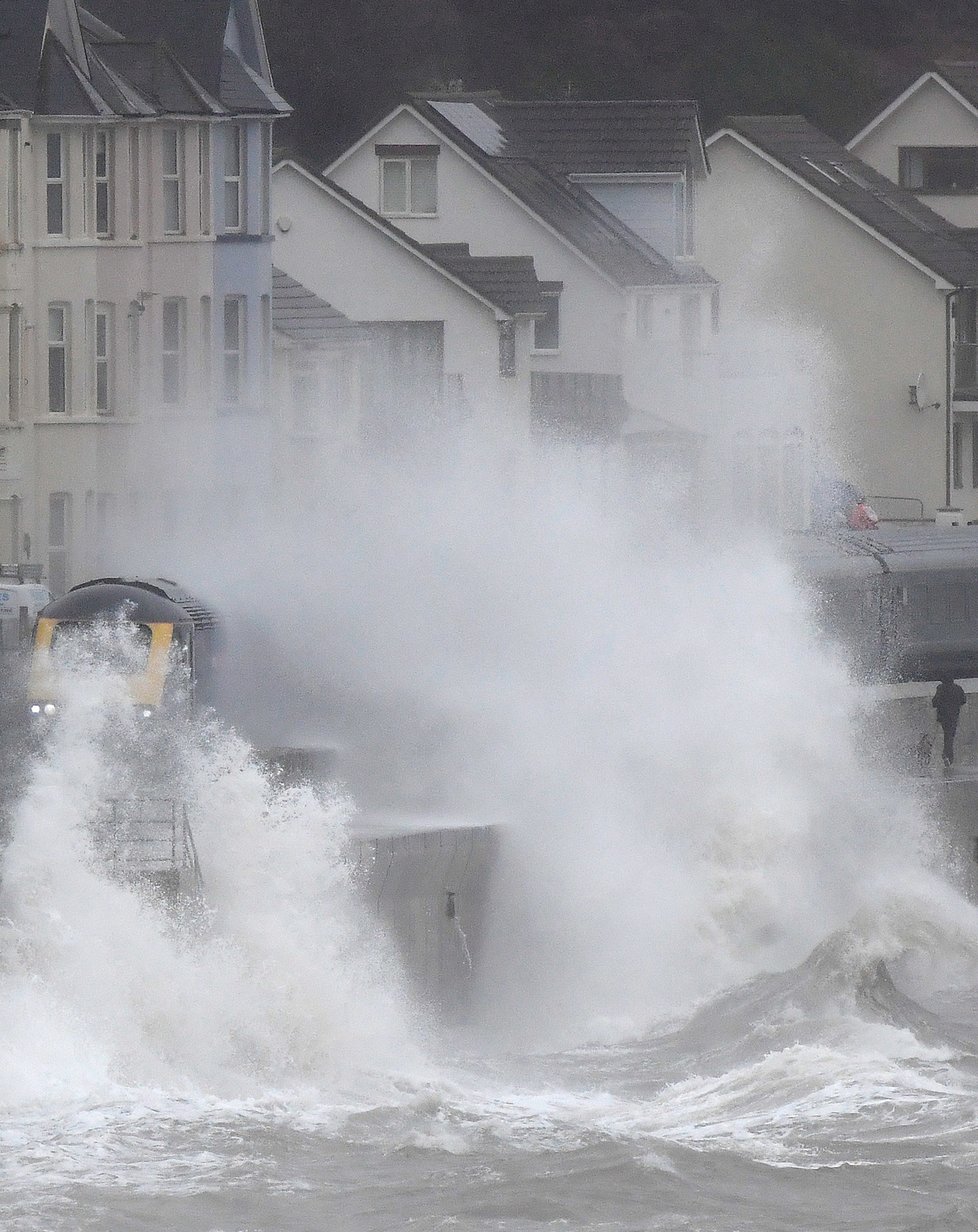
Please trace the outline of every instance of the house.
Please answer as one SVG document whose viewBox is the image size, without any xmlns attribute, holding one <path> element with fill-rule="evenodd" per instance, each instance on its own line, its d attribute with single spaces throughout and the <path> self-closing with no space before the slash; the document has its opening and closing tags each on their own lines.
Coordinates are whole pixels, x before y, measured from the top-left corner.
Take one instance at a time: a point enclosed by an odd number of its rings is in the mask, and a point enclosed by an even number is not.
<svg viewBox="0 0 978 1232">
<path fill-rule="evenodd" d="M 276 237 L 275 260 L 282 277 L 293 280 L 292 297 L 306 293 L 307 313 L 319 316 L 319 340 L 342 341 L 334 326 L 324 336 L 321 304 L 356 326 L 356 341 L 360 348 L 357 420 L 352 429 L 357 440 L 379 449 L 434 429 L 438 434 L 458 423 L 480 419 L 518 448 L 529 432 L 529 355 L 535 323 L 544 317 L 547 287 L 538 281 L 532 257 L 517 255 L 473 255 L 466 244 L 422 243 L 323 176 L 288 158 L 275 165 L 272 178 Z M 284 280 L 274 305 L 274 324 L 281 363 L 292 367 L 291 389 L 316 360 L 307 343 L 305 359 L 295 348 L 293 301 L 286 300 Z M 318 393 L 318 416 L 300 403 L 295 412 L 309 430 L 349 437 L 350 426 L 337 429 L 333 400 Z"/>
<path fill-rule="evenodd" d="M 548 310 L 534 324 L 529 363 L 533 424 L 537 433 L 563 432 L 616 440 L 624 424 L 647 411 L 642 428 L 672 432 L 676 428 L 650 412 L 663 411 L 681 425 L 680 378 L 709 349 L 717 285 L 697 261 L 696 200 L 709 168 L 694 102 L 561 100 L 514 103 L 492 94 L 415 97 L 390 113 L 328 167 L 325 174 L 346 192 L 422 245 L 464 245 L 479 258 L 514 251 L 532 256 Z"/>
<path fill-rule="evenodd" d="M 272 122 L 289 110 L 272 85 L 256 0 L 198 0 L 191 22 L 181 0 L 20 0 L 3 15 L 8 28 L 0 42 L 0 345 L 9 362 L 0 393 L 0 558 L 43 562 L 55 593 L 98 566 L 99 545 L 113 522 L 131 520 L 141 490 L 187 473 L 205 444 L 219 448 L 229 419 L 264 415 L 270 377 L 271 287 L 269 182 Z"/>
<path fill-rule="evenodd" d="M 815 374 L 811 402 L 831 445 L 839 473 L 864 491 L 884 516 L 932 516 L 943 507 L 960 506 L 967 518 L 978 517 L 978 492 L 972 488 L 967 451 L 978 446 L 969 429 L 970 412 L 976 392 L 961 360 L 953 324 L 969 312 L 978 282 L 978 256 L 963 233 L 911 191 L 896 184 L 798 115 L 729 118 L 707 141 L 713 175 L 701 194 L 701 252 L 724 286 L 724 318 L 751 322 L 755 335 L 769 335 L 808 363 Z M 789 419 L 796 411 L 785 397 L 784 416 Z"/>
</svg>

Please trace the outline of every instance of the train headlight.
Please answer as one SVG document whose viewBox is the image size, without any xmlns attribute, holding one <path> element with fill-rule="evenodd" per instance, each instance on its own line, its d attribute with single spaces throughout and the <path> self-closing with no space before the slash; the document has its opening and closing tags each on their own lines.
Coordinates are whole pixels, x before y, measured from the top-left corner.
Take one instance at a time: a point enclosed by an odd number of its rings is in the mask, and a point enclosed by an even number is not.
<svg viewBox="0 0 978 1232">
<path fill-rule="evenodd" d="M 141 718 L 148 719 L 153 716 L 154 712 L 153 708 L 149 707 L 144 707 L 140 711 Z"/>
<path fill-rule="evenodd" d="M 57 712 L 57 706 L 51 702 L 43 704 L 43 714 L 48 717 L 54 716 Z"/>
<path fill-rule="evenodd" d="M 33 703 L 30 707 L 30 714 L 37 716 L 41 715 L 42 711 L 42 706 L 38 703 Z"/>
</svg>

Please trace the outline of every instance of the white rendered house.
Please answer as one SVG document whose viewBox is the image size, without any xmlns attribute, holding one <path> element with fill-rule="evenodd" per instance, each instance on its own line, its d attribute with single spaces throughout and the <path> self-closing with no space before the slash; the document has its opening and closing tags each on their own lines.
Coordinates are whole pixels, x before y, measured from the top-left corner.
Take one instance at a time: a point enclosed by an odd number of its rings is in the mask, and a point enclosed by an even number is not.
<svg viewBox="0 0 978 1232">
<path fill-rule="evenodd" d="M 0 345 L 7 362 L 0 390 L 0 560 L 41 562 L 56 594 L 101 566 L 100 552 L 114 525 L 129 525 L 149 497 L 186 483 L 202 441 L 218 448 L 229 416 L 262 416 L 268 400 L 271 322 L 269 186 L 272 123 L 289 108 L 273 90 L 255 0 L 201 0 L 190 23 L 184 3 L 151 0 L 19 0 L 0 45 Z"/>
<path fill-rule="evenodd" d="M 964 369 L 956 366 L 955 321 L 978 287 L 978 257 L 961 232 L 920 200 L 796 115 L 731 118 L 707 141 L 713 174 L 700 196 L 702 255 L 724 286 L 724 316 L 752 323 L 755 334 L 795 338 L 796 350 L 811 357 L 817 376 L 813 400 L 842 476 L 863 490 L 885 516 L 933 517 L 940 508 L 959 505 L 967 518 L 978 518 L 978 492 L 971 486 L 965 427 L 972 388 L 962 383 Z"/>
<path fill-rule="evenodd" d="M 326 174 L 347 192 L 421 244 L 466 244 L 477 257 L 512 251 L 532 256 L 548 309 L 535 325 L 528 359 L 534 431 L 579 433 L 605 440 L 618 439 L 624 425 L 640 420 L 643 430 L 667 434 L 684 426 L 677 395 L 663 393 L 710 348 L 716 284 L 698 263 L 696 199 L 708 170 L 695 104 L 687 102 L 509 102 L 491 94 L 418 97 L 396 109 L 326 168 Z M 665 402 L 673 423 L 662 422 Z"/>
</svg>

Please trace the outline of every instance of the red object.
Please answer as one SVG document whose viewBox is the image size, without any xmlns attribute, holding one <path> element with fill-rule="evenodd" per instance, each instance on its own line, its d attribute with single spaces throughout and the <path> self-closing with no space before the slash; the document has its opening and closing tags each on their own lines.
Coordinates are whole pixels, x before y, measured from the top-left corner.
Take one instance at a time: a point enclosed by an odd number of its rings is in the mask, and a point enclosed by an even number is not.
<svg viewBox="0 0 978 1232">
<path fill-rule="evenodd" d="M 853 529 L 876 529 L 879 524 L 879 517 L 872 508 L 863 501 L 859 501 L 850 508 L 847 519 L 849 527 Z"/>
</svg>

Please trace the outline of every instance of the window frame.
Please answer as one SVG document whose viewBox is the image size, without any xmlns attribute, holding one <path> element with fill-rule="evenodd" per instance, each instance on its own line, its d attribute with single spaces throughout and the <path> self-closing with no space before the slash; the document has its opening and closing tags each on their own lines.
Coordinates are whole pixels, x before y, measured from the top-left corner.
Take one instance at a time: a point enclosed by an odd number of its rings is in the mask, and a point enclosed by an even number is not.
<svg viewBox="0 0 978 1232">
<path fill-rule="evenodd" d="M 161 373 L 160 390 L 162 403 L 169 407 L 178 407 L 183 404 L 185 397 L 186 347 L 186 300 L 182 297 L 165 297 L 161 305 L 161 328 L 160 341 Z M 175 346 L 169 346 L 167 314 L 172 310 L 176 312 L 176 323 Z"/>
<path fill-rule="evenodd" d="M 898 184 L 914 194 L 942 196 L 969 196 L 978 195 L 978 145 L 967 145 L 899 146 L 898 151 L 899 164 L 898 173 Z M 942 156 L 962 157 L 966 154 L 971 156 L 971 186 L 959 187 L 946 184 L 933 184 L 936 166 L 927 163 L 937 164 Z M 919 173 L 914 163 L 914 159 L 919 159 Z M 915 185 L 912 181 L 919 178 L 920 183 Z"/>
<path fill-rule="evenodd" d="M 97 127 L 93 132 L 92 155 L 93 212 L 95 234 L 98 239 L 111 239 L 114 232 L 114 206 L 112 188 L 113 166 L 113 132 L 105 127 Z M 104 208 L 99 204 L 104 202 Z"/>
<path fill-rule="evenodd" d="M 47 414 L 57 416 L 66 416 L 70 414 L 71 370 L 70 358 L 71 352 L 71 306 L 67 302 L 53 301 L 47 305 L 47 335 L 46 340 L 48 361 L 47 402 Z M 61 406 L 56 408 L 52 404 L 52 391 L 54 387 L 52 362 L 55 356 L 60 354 L 60 374 Z M 55 314 L 59 314 L 61 323 L 60 337 L 52 337 L 52 321 Z"/>
<path fill-rule="evenodd" d="M 385 154 L 379 155 L 380 214 L 384 217 L 430 218 L 438 216 L 438 156 L 434 153 Z M 416 209 L 414 184 L 415 166 L 420 163 L 431 164 L 433 172 L 433 207 L 429 209 Z M 388 207 L 385 200 L 387 189 L 387 169 L 393 166 L 400 166 L 404 168 L 404 208 Z"/>
<path fill-rule="evenodd" d="M 185 153 L 184 131 L 180 125 L 165 125 L 160 130 L 162 225 L 162 235 L 167 236 L 182 236 L 186 234 Z M 171 225 L 173 199 L 175 195 L 176 225 Z M 172 137 L 174 168 L 170 167 L 170 141 Z"/>
<path fill-rule="evenodd" d="M 560 353 L 560 331 L 561 325 L 560 302 L 562 289 L 544 287 L 541 291 L 541 298 L 553 303 L 553 309 L 543 318 L 533 318 L 533 336 L 532 353 L 539 355 L 555 355 Z M 554 328 L 555 342 L 552 346 L 539 345 L 538 326 L 545 326 L 549 324 Z"/>
<path fill-rule="evenodd" d="M 247 149 L 246 126 L 240 122 L 226 126 L 224 137 L 223 160 L 223 213 L 224 231 L 231 234 L 243 233 L 246 229 L 246 198 L 245 194 Z M 229 199 L 234 201 L 234 221 L 229 220 Z M 233 163 L 230 159 L 233 152 L 235 156 Z"/>
<path fill-rule="evenodd" d="M 222 337 L 221 402 L 226 405 L 237 406 L 242 405 L 245 385 L 247 349 L 246 345 L 247 331 L 247 299 L 241 295 L 226 295 L 223 300 Z M 234 307 L 235 337 L 229 336 L 229 310 Z"/>
<path fill-rule="evenodd" d="M 95 414 L 102 416 L 115 415 L 115 309 L 113 303 L 98 301 L 94 306 L 92 321 L 92 395 Z M 102 333 L 102 346 L 100 346 L 100 323 L 105 324 Z"/>
<path fill-rule="evenodd" d="M 52 129 L 45 132 L 45 184 L 46 188 L 45 205 L 45 218 L 46 236 L 53 238 L 66 238 L 69 234 L 69 145 L 66 130 Z M 59 229 L 52 229 L 52 199 L 58 200 Z M 52 175 L 52 144 L 57 141 L 58 159 L 57 174 Z"/>
</svg>

